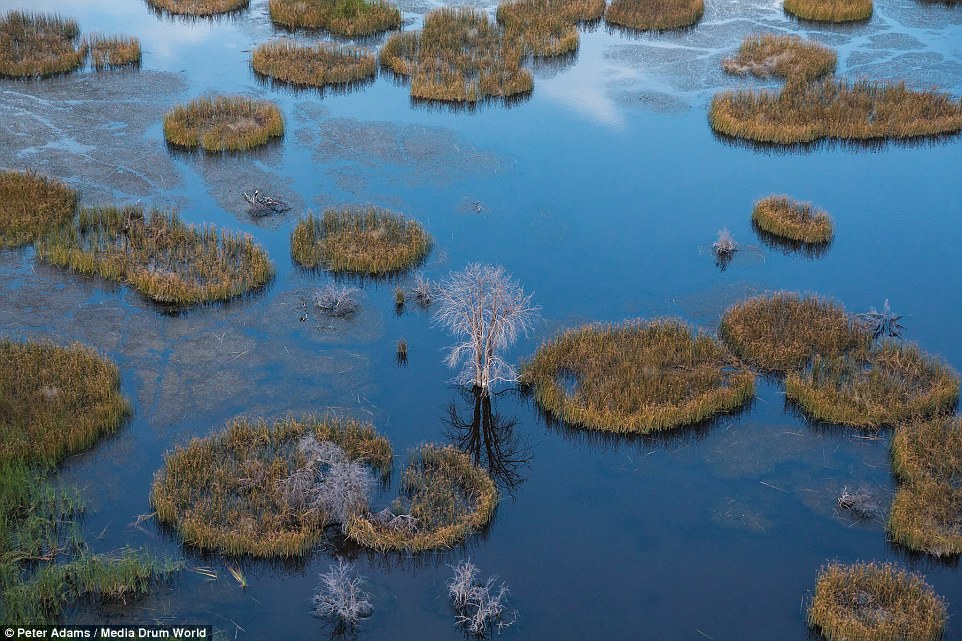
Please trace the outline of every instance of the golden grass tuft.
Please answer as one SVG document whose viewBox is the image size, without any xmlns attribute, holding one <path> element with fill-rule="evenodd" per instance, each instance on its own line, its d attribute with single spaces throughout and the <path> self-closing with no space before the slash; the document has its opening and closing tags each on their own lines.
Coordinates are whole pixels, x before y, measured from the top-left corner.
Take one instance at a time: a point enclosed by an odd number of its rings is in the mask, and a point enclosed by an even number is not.
<svg viewBox="0 0 962 641">
<path fill-rule="evenodd" d="M 863 563 L 845 565 L 835 562 L 823 567 L 817 577 L 815 592 L 808 613 L 808 623 L 830 641 L 937 641 L 941 639 L 946 617 L 945 603 L 920 576 L 908 573 L 891 564 Z"/>
<path fill-rule="evenodd" d="M 0 77 L 28 78 L 33 77 L 44 77 L 73 71 L 83 66 L 87 53 L 85 45 L 80 39 L 80 30 L 77 21 L 52 14 L 14 10 L 0 16 Z"/>
<path fill-rule="evenodd" d="M 96 70 L 105 70 L 129 66 L 139 66 L 141 59 L 141 48 L 139 39 L 135 37 L 123 36 L 108 36 L 100 34 L 93 34 L 85 39 L 90 52 L 92 63 Z"/>
<path fill-rule="evenodd" d="M 269 11 L 272 21 L 288 28 L 322 29 L 338 35 L 352 37 L 370 35 L 401 27 L 401 15 L 397 6 L 382 0 L 269 0 Z"/>
<path fill-rule="evenodd" d="M 297 508 L 286 498 L 283 484 L 295 471 L 308 465 L 307 455 L 298 447 L 298 440 L 310 435 L 322 442 L 331 442 L 341 448 L 349 460 L 363 460 L 386 476 L 391 470 L 393 455 L 389 442 L 377 434 L 372 425 L 338 418 L 306 416 L 302 418 L 287 417 L 270 424 L 263 420 L 235 419 L 223 432 L 201 439 L 197 438 L 165 456 L 165 466 L 156 474 L 150 497 L 159 521 L 174 526 L 187 544 L 232 554 L 289 557 L 305 554 L 320 540 L 330 517 L 322 509 Z"/>
<path fill-rule="evenodd" d="M 784 0 L 784 10 L 790 14 L 805 20 L 837 23 L 868 20 L 873 12 L 873 5 L 872 0 Z"/>
<path fill-rule="evenodd" d="M 372 514 L 356 515 L 349 521 L 346 531 L 349 538 L 360 544 L 380 551 L 397 550 L 415 552 L 452 546 L 488 523 L 492 518 L 498 499 L 496 485 L 487 472 L 473 464 L 469 456 L 454 447 L 425 444 L 412 455 L 403 477 L 401 495 L 393 507 L 391 521 Z"/>
<path fill-rule="evenodd" d="M 120 376 L 116 366 L 93 350 L 78 344 L 62 347 L 43 342 L 12 342 L 4 339 L 0 344 L 0 466 L 21 460 L 52 467 L 65 457 L 88 448 L 103 434 L 115 432 L 131 410 L 120 392 Z"/>
<path fill-rule="evenodd" d="M 497 21 L 503 28 L 507 39 L 520 44 L 521 48 L 527 53 L 537 57 L 557 56 L 573 52 L 579 47 L 578 23 L 600 20 L 606 7 L 604 0 L 508 0 L 498 5 L 497 12 Z"/>
<path fill-rule="evenodd" d="M 802 82 L 812 81 L 822 76 L 834 73 L 837 63 L 837 54 L 831 49 L 815 42 L 804 40 L 796 35 L 759 34 L 746 36 L 736 55 L 722 60 L 722 67 L 726 72 L 734 74 L 750 74 L 760 78 L 779 77 Z"/>
<path fill-rule="evenodd" d="M 786 396 L 798 403 L 804 411 L 815 419 L 865 428 L 878 428 L 951 410 L 957 404 L 959 393 L 959 376 L 939 359 L 924 353 L 916 346 L 886 342 L 865 354 L 850 354 L 832 357 L 815 356 L 810 367 L 804 371 L 789 373 L 786 379 Z"/>
<path fill-rule="evenodd" d="M 331 43 L 319 43 L 315 45 L 302 45 L 290 40 L 283 39 L 263 44 L 254 49 L 251 59 L 252 68 L 258 73 L 276 80 L 298 86 L 317 87 L 355 83 L 375 76 L 377 69 L 376 57 L 368 51 L 350 46 L 338 45 Z"/>
<path fill-rule="evenodd" d="M 291 238 L 292 256 L 297 263 L 308 268 L 322 267 L 332 271 L 379 275 L 408 269 L 420 263 L 427 255 L 432 245 L 431 237 L 418 223 L 394 212 L 371 206 L 366 208 L 349 207 L 326 210 L 320 218 L 310 214 L 296 225 Z"/>
<path fill-rule="evenodd" d="M 752 214 L 752 222 L 759 229 L 766 233 L 793 241 L 814 244 L 827 244 L 833 239 L 833 229 L 832 220 L 825 211 L 815 209 L 810 203 L 795 201 L 784 195 L 774 195 L 762 199 L 755 203 Z"/>
<path fill-rule="evenodd" d="M 508 98 L 530 93 L 533 87 L 533 79 L 530 72 L 521 66 L 524 53 L 522 44 L 506 39 L 501 29 L 489 20 L 487 14 L 472 8 L 439 8 L 426 15 L 422 31 L 397 33 L 392 35 L 381 49 L 380 64 L 397 74 L 411 77 L 411 96 L 416 99 L 456 103 L 473 103 L 495 98 Z"/>
<path fill-rule="evenodd" d="M 613 0 L 605 12 L 605 19 L 607 23 L 634 30 L 669 30 L 693 26 L 704 14 L 704 0 Z"/>
<path fill-rule="evenodd" d="M 197 227 L 183 223 L 175 214 L 155 210 L 148 213 L 139 207 L 83 209 L 76 224 L 61 228 L 37 242 L 37 254 L 40 259 L 55 265 L 127 284 L 157 302 L 188 305 L 229 299 L 262 287 L 273 276 L 273 268 L 265 251 L 257 245 L 249 235 L 224 232 L 212 226 Z"/>
<path fill-rule="evenodd" d="M 754 395 L 754 375 L 740 366 L 721 344 L 705 334 L 694 335 L 688 326 L 676 320 L 658 320 L 649 322 L 628 322 L 621 325 L 590 325 L 568 331 L 541 346 L 531 361 L 524 364 L 521 370 L 521 383 L 533 388 L 536 400 L 542 407 L 570 424 L 599 430 L 624 433 L 648 433 L 693 424 L 722 412 L 735 410 Z"/>
<path fill-rule="evenodd" d="M 252 99 L 237 95 L 199 98 L 185 105 L 177 106 L 164 116 L 164 131 L 166 140 L 173 145 L 186 148 L 202 147 L 206 152 L 240 151 L 249 149 L 265 144 L 272 139 L 284 136 L 284 121 L 279 108 L 274 102 Z"/>
<path fill-rule="evenodd" d="M 0 171 L 0 248 L 18 246 L 30 243 L 43 234 L 72 219 L 77 203 L 77 195 L 75 191 L 60 181 L 31 172 Z"/>
<path fill-rule="evenodd" d="M 176 15 L 197 16 L 211 16 L 238 11 L 248 7 L 250 0 L 146 0 L 149 7 L 157 11 Z"/>
</svg>

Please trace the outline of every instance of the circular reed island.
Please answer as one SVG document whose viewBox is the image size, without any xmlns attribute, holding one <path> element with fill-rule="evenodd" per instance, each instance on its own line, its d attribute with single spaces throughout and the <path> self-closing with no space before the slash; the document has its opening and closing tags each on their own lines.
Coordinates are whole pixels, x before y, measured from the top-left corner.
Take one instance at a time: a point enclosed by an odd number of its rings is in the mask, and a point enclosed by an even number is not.
<svg viewBox="0 0 962 641">
<path fill-rule="evenodd" d="M 126 36 L 110 36 L 95 34 L 86 39 L 90 52 L 91 60 L 95 69 L 100 70 L 116 69 L 128 66 L 139 66 L 142 58 L 140 42 L 138 38 Z"/>
<path fill-rule="evenodd" d="M 51 264 L 126 284 L 158 303 L 187 305 L 224 300 L 250 292 L 265 285 L 273 275 L 273 268 L 265 251 L 253 242 L 249 235 L 226 232 L 211 226 L 197 227 L 183 223 L 175 214 L 156 211 L 146 212 L 140 207 L 83 209 L 75 224 L 60 228 L 37 242 L 37 257 Z"/>
<path fill-rule="evenodd" d="M 401 14 L 396 5 L 380 0 L 270 0 L 268 6 L 271 20 L 280 25 L 293 29 L 297 28 L 320 29 L 339 35 L 352 37 L 373 35 L 384 31 L 401 28 Z"/>
<path fill-rule="evenodd" d="M 373 480 L 372 469 L 384 477 L 391 471 L 393 456 L 389 441 L 378 435 L 370 424 L 327 417 L 298 418 L 288 417 L 273 423 L 236 419 L 223 432 L 201 439 L 195 439 L 165 456 L 165 466 L 155 475 L 150 498 L 160 521 L 175 527 L 186 544 L 231 554 L 247 554 L 263 557 L 288 557 L 306 554 L 323 536 L 325 525 L 344 520 L 356 510 L 366 510 L 366 491 Z"/>
<path fill-rule="evenodd" d="M 563 55 L 576 51 L 580 40 L 577 25 L 598 20 L 603 16 L 606 5 L 604 0 L 509 0 L 498 5 L 496 15 L 498 24 L 503 27 L 506 39 L 519 43 L 526 53 L 536 57 L 547 57 Z"/>
<path fill-rule="evenodd" d="M 693 26 L 704 14 L 704 0 L 614 0 L 605 11 L 605 21 L 610 24 L 634 30 L 670 30 Z"/>
<path fill-rule="evenodd" d="M 522 383 L 533 388 L 535 398 L 542 408 L 570 424 L 597 430 L 622 433 L 649 433 L 693 424 L 723 412 L 735 410 L 751 398 L 754 392 L 754 374 L 740 366 L 737 361 L 719 342 L 704 334 L 694 335 L 688 326 L 675 320 L 658 320 L 649 322 L 634 321 L 618 325 L 590 325 L 568 331 L 541 346 L 531 361 L 524 364 L 520 374 Z"/>
<path fill-rule="evenodd" d="M 248 8 L 250 0 L 146 0 L 149 7 L 159 12 L 177 15 L 206 17 L 238 11 Z"/>
<path fill-rule="evenodd" d="M 67 456 L 88 449 L 101 435 L 116 432 L 131 410 L 120 392 L 120 376 L 117 366 L 93 350 L 78 344 L 63 347 L 43 342 L 14 342 L 2 340 L 0 346 L 0 465 L 21 461 L 53 466 Z"/>
<path fill-rule="evenodd" d="M 837 63 L 837 54 L 831 49 L 815 42 L 804 40 L 798 36 L 774 34 L 752 34 L 745 38 L 735 56 L 722 60 L 722 68 L 728 73 L 739 75 L 752 75 L 760 78 L 779 77 L 798 82 L 808 82 L 823 76 L 834 73 Z"/>
<path fill-rule="evenodd" d="M 425 444 L 412 455 L 402 479 L 401 495 L 391 507 L 375 514 L 356 513 L 347 524 L 346 535 L 359 544 L 381 551 L 392 550 L 414 552 L 453 546 L 488 523 L 492 518 L 498 499 L 496 485 L 486 471 L 473 464 L 469 456 L 454 447 Z"/>
<path fill-rule="evenodd" d="M 383 275 L 408 269 L 417 265 L 426 257 L 432 245 L 431 237 L 418 223 L 394 212 L 375 207 L 360 208 L 346 207 L 339 209 L 327 209 L 320 218 L 310 214 L 296 225 L 291 238 L 292 257 L 300 265 L 307 268 L 321 267 L 336 272 L 348 272 L 372 275 Z"/>
<path fill-rule="evenodd" d="M 243 96 L 230 95 L 199 98 L 185 105 L 177 106 L 164 116 L 164 130 L 166 141 L 175 146 L 185 148 L 201 148 L 208 152 L 243 151 L 265 144 L 272 139 L 284 136 L 284 121 L 279 108 L 273 102 L 248 98 Z"/>
<path fill-rule="evenodd" d="M 786 379 L 786 395 L 814 419 L 869 429 L 895 425 L 904 421 L 950 411 L 956 406 L 959 394 L 959 376 L 939 359 L 924 353 L 916 346 L 886 342 L 865 354 L 854 353 L 833 357 L 815 356 L 807 370 L 789 373 Z"/>
<path fill-rule="evenodd" d="M 774 195 L 759 200 L 754 206 L 752 214 L 753 225 L 764 234 L 768 234 L 779 239 L 812 245 L 826 245 L 831 242 L 834 233 L 832 221 L 826 212 L 817 209 L 810 203 L 800 202 L 783 195 Z"/>
<path fill-rule="evenodd" d="M 37 77 L 46 77 L 76 70 L 84 64 L 87 54 L 86 45 L 80 40 L 80 30 L 77 21 L 53 14 L 13 10 L 0 16 L 0 77 L 24 78 Z"/>
<path fill-rule="evenodd" d="M 850 565 L 831 563 L 821 569 L 816 582 L 815 593 L 808 612 L 809 625 L 830 641 L 937 641 L 941 639 L 946 617 L 945 603 L 920 576 L 908 573 L 891 564 L 861 563 Z"/>
<path fill-rule="evenodd" d="M 0 248 L 21 246 L 32 242 L 45 233 L 58 226 L 66 223 L 73 217 L 77 202 L 77 193 L 61 181 L 30 172 L 8 171 L 0 171 Z"/>
<path fill-rule="evenodd" d="M 274 80 L 302 87 L 320 87 L 357 83 L 375 76 L 377 69 L 376 57 L 369 52 L 355 47 L 325 43 L 314 45 L 301 45 L 289 40 L 284 39 L 259 45 L 252 53 L 251 64 L 255 72 Z"/>
<path fill-rule="evenodd" d="M 798 18 L 805 20 L 836 23 L 868 20 L 873 12 L 873 5 L 872 0 L 784 0 L 783 6 L 786 12 Z"/>
</svg>

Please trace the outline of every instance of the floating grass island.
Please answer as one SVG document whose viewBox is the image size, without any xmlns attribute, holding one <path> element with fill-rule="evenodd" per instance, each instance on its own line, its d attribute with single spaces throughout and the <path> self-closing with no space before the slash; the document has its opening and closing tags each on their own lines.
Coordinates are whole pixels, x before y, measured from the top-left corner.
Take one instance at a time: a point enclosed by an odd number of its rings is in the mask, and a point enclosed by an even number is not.
<svg viewBox="0 0 962 641">
<path fill-rule="evenodd" d="M 148 6 L 157 11 L 177 15 L 206 17 L 238 11 L 247 8 L 250 0 L 147 0 Z"/>
<path fill-rule="evenodd" d="M 531 361 L 521 368 L 521 382 L 533 388 L 535 399 L 547 411 L 570 424 L 587 428 L 620 433 L 649 433 L 693 424 L 723 412 L 735 410 L 752 397 L 754 392 L 754 375 L 738 365 L 737 361 L 719 342 L 704 334 L 694 335 L 686 325 L 673 319 L 648 322 L 630 322 L 620 325 L 590 325 L 568 331 L 540 347 Z"/>
<path fill-rule="evenodd" d="M 815 209 L 810 203 L 799 202 L 783 195 L 779 196 L 769 196 L 758 201 L 753 208 L 752 223 L 761 231 L 787 240 L 817 245 L 830 243 L 833 236 L 833 227 L 831 219 L 825 211 Z"/>
<path fill-rule="evenodd" d="M 869 20 L 873 12 L 873 5 L 872 0 L 784 0 L 784 11 L 796 17 L 805 20 L 837 23 Z"/>
<path fill-rule="evenodd" d="M 946 617 L 945 603 L 920 576 L 908 573 L 891 564 L 861 563 L 850 565 L 831 563 L 820 570 L 808 615 L 809 624 L 830 641 L 937 641 L 941 639 Z"/>
<path fill-rule="evenodd" d="M 393 4 L 380 0 L 269 0 L 269 13 L 272 21 L 280 25 L 293 29 L 297 28 L 322 29 L 338 35 L 353 37 L 370 35 L 401 27 L 401 15 L 399 9 Z"/>
<path fill-rule="evenodd" d="M 120 68 L 126 66 L 138 66 L 141 61 L 141 46 L 138 38 L 125 36 L 108 36 L 97 34 L 88 37 L 87 41 L 93 66 L 98 70 L 104 70 Z"/>
<path fill-rule="evenodd" d="M 939 359 L 924 353 L 915 346 L 886 342 L 865 354 L 849 354 L 832 357 L 815 356 L 810 367 L 801 372 L 790 372 L 786 379 L 786 396 L 797 403 L 808 415 L 819 420 L 866 428 L 896 425 L 904 421 L 952 410 L 959 399 L 959 376 Z"/>
<path fill-rule="evenodd" d="M 251 67 L 259 74 L 281 82 L 304 87 L 319 87 L 356 83 L 375 76 L 377 69 L 376 57 L 369 52 L 358 48 L 330 43 L 320 43 L 316 45 L 301 45 L 285 39 L 261 44 L 252 52 Z"/>
<path fill-rule="evenodd" d="M 40 236 L 54 228 L 67 222 L 73 217 L 77 201 L 77 195 L 75 191 L 60 181 L 31 172 L 0 171 L 0 248 L 15 247 L 31 243 Z"/>
<path fill-rule="evenodd" d="M 284 121 L 279 108 L 274 102 L 252 99 L 242 96 L 231 95 L 199 98 L 187 104 L 176 107 L 164 116 L 164 132 L 167 142 L 177 147 L 190 148 L 200 147 L 208 152 L 243 151 L 265 144 L 273 138 L 280 138 L 284 132 Z"/>
<path fill-rule="evenodd" d="M 346 207 L 339 209 L 327 209 L 320 218 L 310 214 L 296 225 L 291 238 L 292 257 L 300 265 L 307 268 L 322 267 L 331 271 L 379 275 L 400 271 L 416 266 L 426 257 L 432 245 L 431 237 L 418 223 L 399 214 L 375 207 L 360 208 Z"/>
<path fill-rule="evenodd" d="M 197 227 L 183 223 L 175 214 L 156 211 L 146 212 L 140 207 L 82 209 L 76 224 L 60 228 L 37 242 L 37 254 L 40 259 L 55 265 L 127 284 L 156 302 L 185 305 L 227 300 L 264 286 L 273 275 L 273 268 L 266 253 L 247 235 L 222 231 L 212 226 Z"/>
<path fill-rule="evenodd" d="M 453 546 L 491 521 L 498 500 L 496 485 L 487 472 L 473 464 L 469 456 L 452 446 L 425 444 L 412 455 L 403 476 L 401 494 L 391 509 L 375 514 L 357 514 L 347 524 L 346 532 L 349 538 L 362 545 L 381 551 L 396 550 L 414 552 Z"/>
<path fill-rule="evenodd" d="M 80 30 L 77 21 L 52 14 L 13 10 L 0 16 L 0 77 L 26 78 L 51 76 L 76 70 L 84 64 L 87 54 L 86 44 L 80 39 Z"/>
<path fill-rule="evenodd" d="M 498 5 L 497 12 L 497 22 L 504 30 L 506 38 L 519 44 L 526 53 L 536 57 L 546 57 L 563 55 L 576 51 L 579 45 L 578 24 L 598 20 L 602 17 L 606 6 L 604 0 L 509 0 Z"/>
<path fill-rule="evenodd" d="M 613 0 L 605 12 L 605 21 L 610 24 L 634 30 L 670 30 L 693 26 L 704 14 L 704 0 Z"/>
<path fill-rule="evenodd" d="M 834 73 L 837 63 L 837 54 L 831 49 L 815 42 L 804 40 L 796 35 L 756 34 L 745 38 L 735 56 L 722 60 L 722 68 L 728 73 L 740 75 L 749 74 L 760 78 L 779 77 L 795 81 L 807 82 Z"/>
<path fill-rule="evenodd" d="M 197 439 L 165 456 L 165 465 L 155 476 L 151 496 L 159 520 L 174 527 L 187 544 L 232 554 L 287 557 L 302 555 L 317 543 L 334 515 L 317 505 L 306 505 L 295 499 L 297 483 L 314 479 L 317 461 L 312 452 L 333 446 L 350 461 L 367 465 L 386 476 L 391 470 L 393 457 L 389 442 L 377 434 L 372 425 L 354 421 L 309 416 L 301 418 L 290 417 L 271 423 L 238 419 L 230 423 L 225 431 L 202 439 Z"/>
</svg>

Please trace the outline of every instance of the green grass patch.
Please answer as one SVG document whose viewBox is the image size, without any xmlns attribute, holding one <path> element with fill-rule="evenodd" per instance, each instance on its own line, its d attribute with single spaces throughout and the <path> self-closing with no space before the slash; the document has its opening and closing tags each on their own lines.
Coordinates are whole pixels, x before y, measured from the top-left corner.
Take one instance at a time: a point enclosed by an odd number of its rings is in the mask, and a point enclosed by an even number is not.
<svg viewBox="0 0 962 641">
<path fill-rule="evenodd" d="M 573 425 L 611 432 L 630 433 L 649 433 L 693 424 L 723 412 L 735 410 L 752 397 L 754 392 L 754 374 L 741 367 L 736 360 L 719 342 L 704 334 L 694 334 L 689 327 L 676 320 L 658 320 L 649 322 L 629 322 L 619 325 L 590 325 L 568 331 L 541 346 L 531 361 L 524 364 L 520 372 L 521 382 L 532 387 L 537 402 L 555 416 Z"/>
<path fill-rule="evenodd" d="M 250 0 L 147 0 L 148 6 L 158 12 L 176 15 L 195 16 L 212 16 L 241 10 L 247 8 Z"/>
<path fill-rule="evenodd" d="M 755 203 L 752 214 L 752 221 L 755 227 L 763 232 L 791 241 L 817 245 L 831 242 L 833 235 L 832 221 L 826 212 L 817 209 L 809 203 L 796 201 L 784 195 L 774 195 L 762 199 Z"/>
<path fill-rule="evenodd" d="M 805 20 L 836 23 L 868 20 L 873 12 L 873 0 L 784 0 L 784 10 L 791 15 Z"/>
<path fill-rule="evenodd" d="M 574 52 L 579 46 L 578 24 L 598 20 L 602 17 L 606 6 L 604 0 L 509 0 L 498 5 L 497 12 L 497 23 L 501 25 L 508 40 L 519 43 L 525 53 L 538 57 L 558 56 Z"/>
<path fill-rule="evenodd" d="M 7 171 L 0 171 L 0 248 L 21 246 L 32 242 L 52 229 L 67 222 L 73 217 L 78 199 L 77 193 L 61 181 L 31 172 Z"/>
<path fill-rule="evenodd" d="M 610 24 L 634 30 L 670 30 L 693 26 L 704 14 L 704 0 L 613 0 L 608 6 L 605 12 L 605 21 Z"/>
<path fill-rule="evenodd" d="M 139 39 L 135 37 L 123 36 L 109 36 L 101 34 L 94 34 L 86 38 L 86 42 L 89 49 L 92 63 L 95 69 L 100 70 L 116 69 L 126 66 L 139 66 L 141 61 L 141 48 Z"/>
<path fill-rule="evenodd" d="M 0 77 L 26 78 L 51 76 L 76 70 L 84 64 L 87 54 L 85 43 L 80 38 L 80 30 L 77 21 L 52 14 L 14 10 L 0 16 Z"/>
<path fill-rule="evenodd" d="M 322 29 L 338 35 L 351 37 L 366 36 L 401 27 L 401 14 L 396 5 L 380 0 L 269 0 L 269 14 L 274 23 L 290 28 Z"/>
<path fill-rule="evenodd" d="M 319 87 L 356 83 L 376 76 L 377 65 L 375 56 L 368 51 L 354 47 L 329 43 L 319 43 L 315 45 L 302 45 L 290 40 L 283 39 L 262 44 L 253 50 L 251 61 L 252 68 L 258 73 L 278 81 L 302 87 Z"/>
<path fill-rule="evenodd" d="M 174 146 L 186 148 L 201 148 L 208 152 L 243 151 L 265 144 L 274 138 L 282 137 L 284 132 L 284 121 L 279 108 L 274 102 L 252 99 L 237 95 L 220 96 L 199 98 L 185 105 L 177 106 L 164 116 L 164 131 L 166 140 Z"/>
<path fill-rule="evenodd" d="M 748 35 L 742 43 L 736 55 L 723 60 L 722 67 L 726 72 L 739 75 L 749 74 L 760 78 L 779 77 L 796 82 L 807 82 L 834 73 L 837 63 L 837 54 L 831 49 L 815 42 L 805 40 L 794 35 L 764 34 Z"/>
</svg>

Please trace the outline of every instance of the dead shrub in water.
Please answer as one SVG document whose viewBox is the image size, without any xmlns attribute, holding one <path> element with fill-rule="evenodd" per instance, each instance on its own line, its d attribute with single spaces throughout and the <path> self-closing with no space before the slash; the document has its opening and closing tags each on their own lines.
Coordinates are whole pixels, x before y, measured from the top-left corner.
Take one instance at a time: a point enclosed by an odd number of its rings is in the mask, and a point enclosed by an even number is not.
<svg viewBox="0 0 962 641">
<path fill-rule="evenodd" d="M 945 603 L 920 576 L 908 573 L 891 564 L 861 563 L 850 565 L 831 563 L 822 568 L 816 582 L 815 593 L 808 612 L 809 625 L 831 641 L 937 641 L 941 638 L 946 616 Z"/>
<path fill-rule="evenodd" d="M 819 420 L 866 428 L 878 428 L 951 410 L 956 405 L 959 394 L 959 376 L 939 359 L 924 353 L 918 347 L 886 342 L 866 353 L 854 353 L 837 356 L 816 356 L 805 371 L 789 373 L 786 379 L 786 396 L 797 403 L 808 415 Z"/>
<path fill-rule="evenodd" d="M 872 16 L 873 6 L 872 0 L 784 0 L 784 10 L 790 14 L 805 20 L 839 23 L 867 20 Z"/>
<path fill-rule="evenodd" d="M 320 575 L 320 583 L 313 597 L 314 611 L 315 616 L 336 618 L 344 625 L 355 627 L 362 619 L 369 617 L 373 612 L 370 595 L 363 588 L 365 581 L 355 573 L 353 564 L 339 560 L 337 565 L 331 567 L 328 572 Z"/>
<path fill-rule="evenodd" d="M 297 263 L 306 268 L 322 267 L 335 272 L 350 272 L 374 275 L 391 273 L 411 268 L 424 259 L 432 245 L 431 238 L 417 222 L 390 211 L 373 206 L 365 208 L 348 207 L 326 210 L 320 218 L 310 214 L 296 225 L 291 237 L 292 256 Z"/>
<path fill-rule="evenodd" d="M 251 61 L 252 68 L 258 73 L 276 80 L 299 86 L 320 87 L 355 83 L 375 76 L 377 68 L 375 56 L 368 51 L 354 47 L 327 43 L 319 43 L 315 45 L 302 45 L 290 40 L 283 39 L 262 44 L 253 50 Z"/>
<path fill-rule="evenodd" d="M 0 19 L 0 77 L 28 78 L 33 77 L 44 77 L 73 71 L 83 66 L 87 53 L 86 46 L 80 39 L 80 30 L 77 21 L 52 14 L 18 11 L 6 12 Z"/>
<path fill-rule="evenodd" d="M 881 509 L 878 501 L 872 493 L 867 490 L 859 488 L 854 491 L 850 492 L 847 487 L 843 487 L 837 499 L 837 504 L 840 509 L 847 511 L 858 519 L 872 519 L 876 517 Z"/>
<path fill-rule="evenodd" d="M 737 304 L 727 310 L 721 319 L 720 336 L 737 356 L 764 370 L 780 372 L 802 368 L 817 354 L 827 357 L 837 356 L 852 350 L 868 350 L 871 337 L 851 320 L 842 305 L 811 295 L 805 296 L 792 292 L 779 292 L 768 296 L 758 296 Z"/>
<path fill-rule="evenodd" d="M 321 418 L 307 416 L 299 419 L 288 417 L 270 424 L 265 421 L 233 420 L 224 432 L 202 439 L 195 439 L 165 456 L 165 465 L 155 477 L 150 496 L 159 520 L 175 527 L 187 544 L 234 554 L 250 554 L 256 556 L 294 556 L 304 554 L 322 537 L 324 527 L 335 518 L 329 511 L 338 495 L 355 497 L 338 504 L 348 513 L 357 508 L 356 495 L 333 487 L 323 488 L 324 453 L 312 447 L 312 441 L 334 443 L 350 462 L 364 462 L 385 475 L 390 472 L 393 456 L 388 441 L 376 433 L 372 425 L 329 417 Z"/>
<path fill-rule="evenodd" d="M 605 10 L 605 19 L 607 23 L 635 30 L 667 30 L 687 27 L 695 24 L 704 14 L 704 0 L 614 0 Z"/>
<path fill-rule="evenodd" d="M 0 248 L 18 246 L 30 243 L 43 234 L 72 219 L 77 202 L 77 193 L 61 181 L 31 172 L 0 171 Z"/>
<path fill-rule="evenodd" d="M 146 212 L 140 207 L 83 209 L 76 224 L 59 229 L 37 242 L 37 254 L 40 259 L 52 264 L 127 284 L 156 302 L 188 305 L 229 299 L 262 287 L 273 276 L 273 268 L 264 250 L 255 244 L 250 236 L 221 231 L 212 226 L 197 227 L 183 223 L 175 214 L 156 211 Z"/>
<path fill-rule="evenodd" d="M 326 315 L 333 318 L 348 318 L 354 315 L 360 306 L 358 299 L 361 295 L 361 290 L 355 287 L 337 284 L 332 282 L 316 290 L 314 298 L 314 305 Z"/>
<path fill-rule="evenodd" d="M 164 116 L 164 132 L 166 140 L 172 145 L 185 148 L 199 147 L 208 152 L 242 151 L 265 144 L 273 138 L 283 137 L 284 121 L 279 108 L 274 102 L 252 99 L 242 96 L 232 95 L 199 98 L 185 105 L 177 106 Z"/>
<path fill-rule="evenodd" d="M 750 74 L 760 78 L 781 77 L 793 82 L 806 82 L 834 72 L 837 62 L 837 55 L 832 49 L 794 35 L 760 34 L 746 37 L 735 56 L 722 60 L 722 67 L 726 72 L 734 74 Z"/>
<path fill-rule="evenodd" d="M 605 6 L 604 0 L 509 0 L 498 5 L 496 17 L 498 24 L 503 27 L 506 38 L 520 44 L 524 51 L 536 57 L 558 56 L 575 51 L 579 44 L 577 24 L 600 19 L 604 12 Z"/>
<path fill-rule="evenodd" d="M 148 6 L 157 11 L 177 15 L 200 16 L 210 16 L 237 11 L 248 7 L 250 0 L 146 0 Z"/>
<path fill-rule="evenodd" d="M 322 29 L 339 35 L 352 37 L 370 35 L 401 27 L 401 15 L 399 9 L 393 4 L 380 0 L 269 0 L 269 13 L 272 21 L 288 28 L 299 28 Z"/>
<path fill-rule="evenodd" d="M 675 320 L 633 321 L 618 325 L 590 325 L 568 331 L 540 347 L 531 361 L 522 365 L 520 381 L 533 388 L 535 398 L 543 408 L 572 425 L 620 433 L 648 433 L 693 424 L 722 412 L 735 410 L 754 395 L 754 375 L 741 367 L 720 343 L 705 334 L 694 334 L 685 324 Z"/>
<path fill-rule="evenodd" d="M 141 61 L 141 48 L 139 39 L 135 37 L 123 36 L 108 36 L 100 34 L 94 34 L 86 38 L 94 68 L 98 70 L 105 70 L 119 68 L 125 66 L 139 66 Z"/>
<path fill-rule="evenodd" d="M 509 591 L 506 584 L 496 585 L 498 576 L 491 576 L 482 583 L 479 578 L 480 570 L 468 560 L 452 567 L 454 574 L 447 584 L 449 597 L 457 613 L 456 623 L 464 628 L 469 634 L 483 638 L 497 624 L 499 630 L 507 625 L 501 620 L 506 606 L 506 601 Z"/>
<path fill-rule="evenodd" d="M 764 232 L 787 239 L 812 244 L 824 244 L 830 242 L 833 236 L 833 224 L 826 212 L 816 209 L 809 203 L 797 202 L 783 195 L 781 196 L 769 196 L 757 202 L 753 208 L 752 219 L 755 226 Z"/>
</svg>

